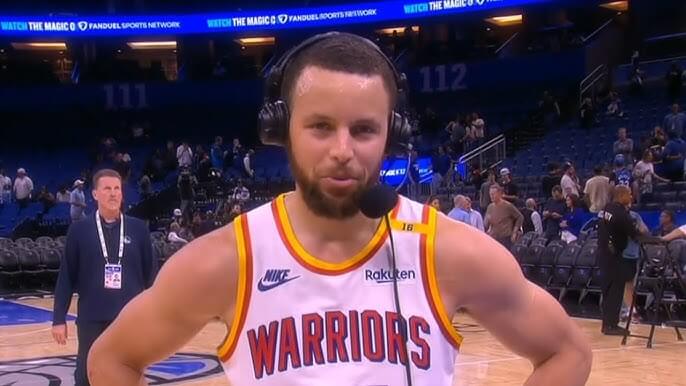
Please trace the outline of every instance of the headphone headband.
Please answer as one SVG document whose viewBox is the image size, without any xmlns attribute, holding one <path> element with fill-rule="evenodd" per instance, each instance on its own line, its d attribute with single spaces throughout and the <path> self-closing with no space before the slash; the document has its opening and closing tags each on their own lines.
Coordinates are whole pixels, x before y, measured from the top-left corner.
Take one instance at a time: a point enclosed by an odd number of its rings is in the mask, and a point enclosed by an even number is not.
<svg viewBox="0 0 686 386">
<path fill-rule="evenodd" d="M 398 143 L 405 143 L 409 138 L 411 131 L 410 125 L 405 115 L 405 104 L 407 100 L 407 82 L 405 74 L 398 71 L 389 57 L 384 54 L 378 46 L 368 39 L 349 33 L 333 31 L 312 36 L 289 50 L 277 61 L 269 72 L 266 78 L 264 103 L 259 113 L 260 137 L 263 143 L 282 146 L 288 141 L 289 112 L 287 104 L 283 99 L 282 90 L 286 70 L 296 56 L 306 49 L 321 41 L 343 36 L 349 37 L 369 46 L 383 59 L 393 74 L 397 92 L 396 103 L 389 118 L 388 146 L 393 146 Z"/>
</svg>

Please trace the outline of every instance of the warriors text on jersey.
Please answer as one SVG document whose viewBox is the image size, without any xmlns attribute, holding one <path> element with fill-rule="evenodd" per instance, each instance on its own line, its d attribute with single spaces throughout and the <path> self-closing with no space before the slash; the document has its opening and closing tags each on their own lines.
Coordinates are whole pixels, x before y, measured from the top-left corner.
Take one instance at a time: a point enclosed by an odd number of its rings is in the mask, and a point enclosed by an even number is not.
<svg viewBox="0 0 686 386">
<path fill-rule="evenodd" d="M 369 243 L 358 253 L 342 263 L 327 263 L 309 254 L 298 241 L 290 224 L 282 195 L 269 204 L 242 215 L 234 221 L 239 255 L 239 286 L 234 319 L 224 343 L 219 347 L 219 355 L 226 373 L 233 385 L 336 385 L 357 386 L 405 384 L 405 363 L 409 360 L 414 385 L 452 385 L 455 356 L 462 339 L 452 326 L 441 301 L 434 272 L 434 246 L 437 214 L 435 210 L 402 197 L 390 216 L 396 255 L 396 272 L 390 270 L 390 245 L 387 228 L 382 221 Z M 402 314 L 407 322 L 407 356 L 401 347 L 400 319 L 394 305 L 392 279 L 397 279 Z"/>
</svg>

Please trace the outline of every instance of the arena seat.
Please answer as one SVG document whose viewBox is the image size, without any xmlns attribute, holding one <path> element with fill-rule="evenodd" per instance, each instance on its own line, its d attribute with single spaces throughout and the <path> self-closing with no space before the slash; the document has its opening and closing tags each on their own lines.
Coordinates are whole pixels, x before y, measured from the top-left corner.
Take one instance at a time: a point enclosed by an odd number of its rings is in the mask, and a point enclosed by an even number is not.
<svg viewBox="0 0 686 386">
<path fill-rule="evenodd" d="M 588 293 L 588 286 L 591 280 L 593 273 L 593 271 L 597 265 L 597 242 L 586 242 L 583 246 L 577 258 L 576 263 L 572 270 L 570 280 L 567 289 L 570 290 L 580 290 L 579 302 L 580 304 Z"/>
<path fill-rule="evenodd" d="M 571 278 L 571 273 L 582 247 L 579 243 L 569 243 L 559 255 L 555 263 L 555 266 L 547 288 L 553 290 L 560 290 L 559 300 L 562 300 L 565 294 Z"/>
<path fill-rule="evenodd" d="M 526 258 L 528 254 L 527 251 L 528 251 L 528 247 L 527 245 L 523 243 L 517 242 L 512 246 L 511 251 L 516 260 L 520 262 L 520 264 L 525 264 Z"/>
<path fill-rule="evenodd" d="M 31 284 L 36 283 L 36 285 L 40 284 L 40 278 L 45 272 L 42 265 L 40 255 L 37 249 L 21 248 L 17 249 L 19 262 L 21 268 L 23 284 L 31 286 Z"/>
<path fill-rule="evenodd" d="M 21 247 L 26 248 L 31 248 L 35 246 L 35 242 L 32 239 L 24 237 L 25 238 L 20 238 L 15 241 L 15 244 Z"/>
<path fill-rule="evenodd" d="M 0 250 L 0 288 L 13 288 L 18 286 L 18 279 L 21 274 L 21 268 L 17 254 L 12 250 Z"/>
<path fill-rule="evenodd" d="M 41 236 L 36 239 L 35 242 L 37 244 L 40 246 L 46 246 L 50 245 L 55 242 L 54 241 L 51 237 L 45 236 Z"/>
<path fill-rule="evenodd" d="M 0 249 L 6 249 L 10 248 L 10 246 L 14 245 L 14 241 L 13 240 L 8 238 L 0 237 Z"/>
<path fill-rule="evenodd" d="M 44 281 L 53 287 L 56 282 L 59 271 L 61 258 L 61 254 L 59 249 L 53 248 L 40 248 L 40 255 L 41 263 L 44 268 L 44 274 L 43 272 Z"/>
</svg>

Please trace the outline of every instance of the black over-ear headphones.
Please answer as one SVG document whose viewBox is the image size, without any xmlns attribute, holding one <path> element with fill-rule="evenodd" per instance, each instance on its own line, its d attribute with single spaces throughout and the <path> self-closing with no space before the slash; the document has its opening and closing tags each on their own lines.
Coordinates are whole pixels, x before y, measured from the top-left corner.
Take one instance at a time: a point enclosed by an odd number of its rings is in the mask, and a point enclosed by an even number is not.
<svg viewBox="0 0 686 386">
<path fill-rule="evenodd" d="M 285 72 L 294 57 L 305 49 L 321 41 L 341 36 L 351 37 L 372 47 L 385 61 L 394 74 L 397 91 L 397 101 L 389 117 L 389 128 L 387 149 L 391 149 L 397 145 L 407 143 L 411 134 L 411 126 L 406 115 L 405 105 L 407 101 L 407 79 L 405 74 L 397 71 L 393 63 L 381 50 L 378 46 L 368 39 L 353 34 L 341 32 L 329 32 L 310 37 L 295 47 L 286 52 L 275 64 L 269 72 L 266 78 L 264 102 L 258 116 L 259 122 L 259 133 L 261 141 L 265 144 L 283 146 L 288 142 L 289 117 L 289 110 L 287 104 L 282 98 L 282 84 Z"/>
</svg>

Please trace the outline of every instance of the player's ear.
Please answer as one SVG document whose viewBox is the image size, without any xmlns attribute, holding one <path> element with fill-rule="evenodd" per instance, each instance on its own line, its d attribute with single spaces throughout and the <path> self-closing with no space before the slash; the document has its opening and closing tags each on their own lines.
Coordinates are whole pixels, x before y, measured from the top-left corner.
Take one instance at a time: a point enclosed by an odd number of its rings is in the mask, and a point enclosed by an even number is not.
<svg viewBox="0 0 686 386">
<path fill-rule="evenodd" d="M 92 191 L 92 195 L 93 199 L 97 201 L 96 191 L 94 188 Z"/>
</svg>

